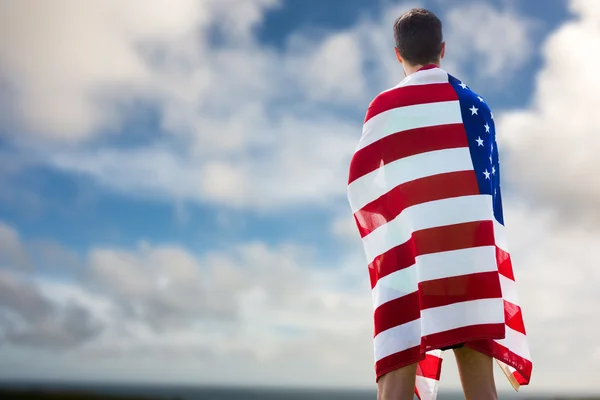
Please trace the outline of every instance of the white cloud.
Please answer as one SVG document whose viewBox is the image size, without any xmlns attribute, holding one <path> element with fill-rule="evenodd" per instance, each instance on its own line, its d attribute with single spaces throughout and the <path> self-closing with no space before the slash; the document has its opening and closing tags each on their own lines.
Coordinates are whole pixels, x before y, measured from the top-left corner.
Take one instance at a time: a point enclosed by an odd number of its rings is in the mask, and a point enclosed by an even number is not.
<svg viewBox="0 0 600 400">
<path fill-rule="evenodd" d="M 368 283 L 356 274 L 356 266 L 351 264 L 332 268 L 322 268 L 313 257 L 311 249 L 290 245 L 270 247 L 258 242 L 233 245 L 226 253 L 211 252 L 197 257 L 181 247 L 143 243 L 131 250 L 104 248 L 91 249 L 79 268 L 85 271 L 81 279 L 61 282 L 30 276 L 27 282 L 6 271 L 0 277 L 0 283 L 4 288 L 0 297 L 0 317 L 7 310 L 25 320 L 35 328 L 34 334 L 8 343 L 0 363 L 11 363 L 14 357 L 27 355 L 31 346 L 44 344 L 50 347 L 37 349 L 36 360 L 41 360 L 33 370 L 19 370 L 20 376 L 54 377 L 55 373 L 48 366 L 52 357 L 63 372 L 76 379 L 89 379 L 100 375 L 122 381 L 122 367 L 136 366 L 125 375 L 128 380 L 153 380 L 166 359 L 179 366 L 162 376 L 162 380 L 197 382 L 199 370 L 206 372 L 202 382 L 271 383 L 275 375 L 280 383 L 346 384 L 349 374 L 363 384 L 371 381 L 371 315 Z M 0 333 L 15 331 L 9 320 L 0 318 Z M 336 368 L 355 363 L 357 359 L 363 361 L 340 376 Z M 75 329 L 74 321 L 82 321 L 68 338 L 59 335 L 60 329 Z M 68 353 L 58 354 L 54 351 L 58 344 L 72 347 Z M 231 373 L 214 374 L 215 362 Z M 17 372 L 11 368 L 0 368 L 4 377 Z M 249 375 L 240 370 L 240 364 L 253 370 Z M 57 324 L 48 324 L 47 317 L 57 317 Z M 81 370 L 76 363 L 94 364 Z"/>
<path fill-rule="evenodd" d="M 595 133 L 600 125 L 600 115 L 592 111 L 600 105 L 600 78 L 596 72 L 594 63 L 590 61 L 590 49 L 600 41 L 600 3 L 593 1 L 573 1 L 570 8 L 577 13 L 577 19 L 565 24 L 550 35 L 543 47 L 545 62 L 537 77 L 531 108 L 506 113 L 499 119 L 497 128 L 505 154 L 503 161 L 507 181 L 514 187 L 515 193 L 530 202 L 532 207 L 551 207 L 559 212 L 568 220 L 584 223 L 597 227 L 600 217 L 597 206 L 600 202 L 600 183 L 598 179 L 600 160 L 597 155 L 600 144 L 600 136 Z"/>
<path fill-rule="evenodd" d="M 83 3 L 70 0 L 63 0 L 50 4 L 30 0 L 17 2 L 3 3 L 0 7 L 0 65 L 16 95 L 17 109 L 25 129 L 33 134 L 68 140 L 82 139 L 107 127 L 116 128 L 122 116 L 113 101 L 126 101 L 139 96 L 155 96 L 161 82 L 141 49 L 149 45 L 168 45 L 174 56 L 186 51 L 196 55 L 206 43 L 190 39 L 197 29 L 205 28 L 216 21 L 227 23 L 232 28 L 227 31 L 238 38 L 249 32 L 249 28 L 260 20 L 263 8 L 274 5 L 275 1 L 264 0 L 218 1 L 179 0 L 169 3 L 160 0 L 123 2 L 113 1 L 95 1 Z M 165 68 L 185 68 L 174 57 Z M 201 64 L 199 70 L 200 76 L 203 69 Z"/>
<path fill-rule="evenodd" d="M 202 376 L 206 383 L 269 383 L 275 379 L 282 384 L 343 385 L 371 386 L 373 382 L 371 341 L 372 319 L 367 273 L 360 247 L 355 246 L 333 266 L 323 266 L 313 255 L 311 249 L 290 245 L 271 247 L 258 242 L 231 245 L 227 251 L 194 255 L 182 247 L 171 245 L 152 245 L 143 242 L 135 249 L 94 248 L 90 250 L 80 268 L 86 268 L 82 280 L 60 283 L 37 277 L 22 293 L 36 293 L 36 299 L 52 299 L 53 307 L 60 310 L 75 303 L 102 330 L 93 337 L 86 329 L 79 345 L 60 357 L 50 350 L 38 350 L 35 357 L 39 362 L 34 370 L 22 371 L 20 376 L 52 377 L 55 372 L 45 369 L 52 362 L 78 380 L 101 375 L 103 379 L 168 380 L 190 383 Z M 596 390 L 593 377 L 600 348 L 595 348 L 596 315 L 600 299 L 593 283 L 600 279 L 594 263 L 596 245 L 600 236 L 577 228 L 565 228 L 553 213 L 532 210 L 525 205 L 509 203 L 506 210 L 513 260 L 535 364 L 534 389 L 559 392 L 565 389 L 563 382 L 579 378 L 581 390 Z M 443 390 L 457 389 L 458 381 L 451 356 L 444 368 Z M 5 348 L 5 362 L 12 362 L 9 356 L 26 357 L 30 344 L 26 342 Z M 161 376 L 159 371 L 165 360 L 177 360 L 172 370 Z M 563 363 L 571 354 L 578 354 L 577 367 Z M 215 364 L 228 371 L 227 376 L 215 372 Z M 337 224 L 343 234 L 349 227 L 344 221 Z M 498 376 L 500 388 L 509 388 L 503 377 Z M 581 341 L 588 343 L 586 352 L 578 351 Z M 83 369 L 77 367 L 82 362 L 89 366 Z M 0 368 L 14 374 L 19 371 Z M 0 301 L 4 307 L 12 302 Z"/>
<path fill-rule="evenodd" d="M 67 348 L 80 344 L 97 336 L 102 329 L 101 325 L 94 319 L 90 312 L 77 301 L 70 301 L 65 304 L 57 304 L 53 298 L 45 295 L 38 286 L 8 271 L 0 271 L 0 344 L 11 346 L 25 346 L 25 347 L 58 349 Z"/>
<path fill-rule="evenodd" d="M 487 3 L 472 3 L 451 9 L 444 20 L 448 57 L 446 61 L 451 69 L 457 74 L 465 67 L 473 68 L 475 72 L 474 78 L 488 86 L 497 87 L 501 84 L 505 84 L 509 77 L 517 71 L 531 59 L 533 52 L 533 42 L 531 37 L 538 24 L 535 20 L 520 15 L 515 11 L 508 8 L 500 10 Z"/>
<path fill-rule="evenodd" d="M 170 4 L 156 0 L 149 4 L 106 2 L 80 3 L 65 0 L 45 11 L 26 2 L 3 5 L 5 39 L 0 45 L 0 63 L 15 91 L 22 122 L 34 136 L 81 144 L 58 149 L 45 142 L 33 143 L 21 134 L 18 141 L 27 143 L 25 154 L 33 150 L 41 162 L 61 170 L 89 175 L 103 186 L 125 194 L 242 207 L 261 208 L 313 203 L 325 204 L 343 195 L 349 160 L 359 133 L 362 116 L 371 96 L 401 79 L 401 69 L 394 58 L 392 28 L 394 18 L 414 4 L 386 8 L 375 18 L 363 17 L 355 27 L 312 38 L 294 32 L 281 52 L 259 44 L 252 29 L 263 18 L 266 9 L 278 6 L 276 1 L 258 0 L 203 1 L 181 0 Z M 461 46 L 450 51 L 458 62 L 465 62 L 464 48 L 483 52 L 487 67 L 505 67 L 510 58 L 527 59 L 515 49 L 527 49 L 525 19 L 484 6 L 451 11 L 458 14 L 483 18 L 493 26 L 510 23 L 515 33 L 509 45 L 487 53 L 477 39 L 460 34 L 460 24 L 451 23 L 447 34 L 458 36 Z M 157 105 L 164 134 L 160 137 L 144 138 L 138 147 L 126 150 L 111 145 L 110 136 L 102 149 L 89 137 L 103 134 L 104 130 L 118 131 L 136 99 Z M 209 41 L 206 29 L 218 30 L 223 37 L 218 47 Z M 344 115 L 330 112 L 330 106 L 349 107 Z M 77 23 L 64 22 L 72 15 L 78 15 Z M 138 9 L 145 9 L 141 19 Z"/>
<path fill-rule="evenodd" d="M 337 104 L 355 104 L 366 99 L 364 97 L 366 89 L 365 72 L 362 67 L 367 55 L 361 46 L 357 32 L 351 31 L 343 31 L 338 33 L 334 33 L 316 42 L 299 35 L 289 39 L 290 54 L 288 60 L 291 73 L 307 87 L 307 98 L 316 101 L 333 101 Z"/>
<path fill-rule="evenodd" d="M 1 222 L 0 223 L 0 269 L 13 267 L 22 268 L 27 265 L 29 261 L 27 255 L 25 248 L 22 244 L 18 233 L 10 226 Z"/>
<path fill-rule="evenodd" d="M 356 222 L 351 214 L 350 208 L 346 213 L 338 216 L 333 219 L 331 227 L 331 233 L 335 236 L 341 239 L 346 240 L 353 240 L 355 245 L 363 246 L 359 239 L 360 238 L 358 228 L 357 230 Z"/>
<path fill-rule="evenodd" d="M 285 118 L 274 122 L 263 133 L 270 138 L 269 146 L 258 146 L 255 150 L 263 152 L 265 156 L 255 157 L 251 152 L 239 154 L 236 158 L 202 160 L 192 155 L 178 155 L 165 145 L 130 150 L 110 149 L 59 151 L 47 156 L 55 167 L 65 170 L 89 175 L 102 185 L 119 192 L 134 196 L 150 196 L 159 198 L 210 202 L 215 204 L 236 207 L 250 207 L 263 209 L 274 206 L 292 206 L 309 203 L 329 204 L 331 199 L 344 192 L 349 159 L 356 141 L 344 134 L 352 131 L 352 126 L 346 123 L 327 120 L 307 121 L 294 118 Z"/>
<path fill-rule="evenodd" d="M 600 321 L 597 317 L 600 300 L 600 294 L 596 289 L 596 282 L 600 281 L 600 271 L 594 266 L 597 255 L 597 244 L 600 239 L 598 232 L 564 225 L 555 213 L 535 210 L 522 204 L 510 204 L 506 211 L 512 258 L 534 363 L 534 375 L 532 383 L 535 387 L 548 392 L 557 392 L 566 390 L 560 377 L 570 373 L 579 383 L 576 391 L 599 391 L 593 374 L 600 364 L 594 355 L 600 348 L 595 333 L 600 327 Z M 566 364 L 564 360 L 577 354 L 577 362 Z M 581 343 L 586 343 L 590 351 L 580 352 Z"/>
</svg>

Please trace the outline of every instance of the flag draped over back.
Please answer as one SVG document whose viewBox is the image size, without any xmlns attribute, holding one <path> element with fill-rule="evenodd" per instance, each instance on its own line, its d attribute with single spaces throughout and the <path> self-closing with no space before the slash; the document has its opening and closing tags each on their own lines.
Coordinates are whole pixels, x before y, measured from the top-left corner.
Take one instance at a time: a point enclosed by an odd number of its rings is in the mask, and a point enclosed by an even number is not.
<svg viewBox="0 0 600 400">
<path fill-rule="evenodd" d="M 362 241 L 368 264 L 374 308 L 374 349 L 377 380 L 387 372 L 418 362 L 416 392 L 420 399 L 436 399 L 442 361 L 440 348 L 462 343 L 495 358 L 515 388 L 529 382 L 532 365 L 505 235 L 500 182 L 500 170 L 493 115 L 483 99 L 461 82 L 434 65 L 425 67 L 404 79 L 399 85 L 378 95 L 369 106 L 360 140 L 349 169 L 348 197 Z"/>
</svg>

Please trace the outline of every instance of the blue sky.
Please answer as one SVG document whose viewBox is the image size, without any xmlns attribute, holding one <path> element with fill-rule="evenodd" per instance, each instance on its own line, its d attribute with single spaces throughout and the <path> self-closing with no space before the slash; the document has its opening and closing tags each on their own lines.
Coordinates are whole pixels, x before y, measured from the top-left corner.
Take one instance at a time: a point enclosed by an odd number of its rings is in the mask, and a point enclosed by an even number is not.
<svg viewBox="0 0 600 400">
<path fill-rule="evenodd" d="M 515 260 L 524 266 L 517 277 L 530 330 L 538 390 L 568 388 L 557 366 L 573 348 L 571 340 L 589 340 L 584 326 L 600 299 L 589 285 L 598 272 L 576 269 L 570 279 L 559 279 L 565 262 L 587 269 L 598 234 L 597 177 L 586 183 L 581 171 L 597 171 L 600 165 L 593 155 L 600 142 L 585 135 L 599 123 L 597 115 L 578 111 L 587 104 L 599 104 L 600 82 L 590 78 L 589 51 L 600 35 L 594 27 L 600 15 L 595 1 L 429 1 L 413 2 L 383 1 L 231 0 L 231 4 L 207 0 L 154 1 L 147 3 L 92 2 L 77 6 L 65 0 L 64 7 L 31 7 L 30 1 L 0 5 L 0 212 L 0 286 L 7 294 L 0 298 L 0 336 L 6 344 L 0 351 L 0 367 L 19 359 L 23 367 L 0 370 L 0 377 L 151 380 L 159 376 L 169 381 L 266 384 L 275 378 L 286 385 L 371 385 L 370 305 L 366 269 L 345 196 L 346 168 L 360 133 L 365 109 L 372 97 L 403 77 L 393 55 L 392 22 L 401 12 L 418 3 L 435 11 L 443 19 L 448 48 L 443 66 L 485 97 L 497 116 L 507 196 L 505 209 Z M 591 308 L 568 313 L 571 293 L 583 295 Z M 592 349 L 580 368 L 600 365 L 600 346 Z M 165 357 L 182 366 L 163 376 L 158 365 Z M 27 303 L 45 305 L 54 322 L 28 309 Z M 280 372 L 287 358 L 297 361 L 288 374 Z M 450 360 L 447 387 L 457 388 Z M 561 164 L 555 155 L 567 148 L 572 155 Z M 577 123 L 567 127 L 560 113 L 572 114 Z M 27 368 L 27 356 L 40 360 L 37 368 Z M 592 379 L 580 389 L 600 391 Z M 228 375 L 213 369 L 215 363 L 232 372 Z M 577 140 L 563 142 L 565 129 Z M 549 351 L 546 342 L 564 343 Z M 14 299 L 25 292 L 29 301 Z M 63 367 L 52 370 L 50 359 Z"/>
</svg>

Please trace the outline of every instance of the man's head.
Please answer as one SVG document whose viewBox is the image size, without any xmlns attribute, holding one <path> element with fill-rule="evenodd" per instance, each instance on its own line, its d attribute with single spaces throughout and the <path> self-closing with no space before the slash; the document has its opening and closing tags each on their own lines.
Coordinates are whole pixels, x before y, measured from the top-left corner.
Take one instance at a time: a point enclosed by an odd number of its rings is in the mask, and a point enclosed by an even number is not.
<svg viewBox="0 0 600 400">
<path fill-rule="evenodd" d="M 433 63 L 439 65 L 440 59 L 444 57 L 445 47 L 442 32 L 442 24 L 440 20 L 436 15 L 429 11 L 424 9 L 411 9 L 399 17 L 394 24 L 394 34 L 396 45 L 396 54 L 399 60 L 404 66 L 405 72 L 412 67 L 421 66 Z"/>
</svg>

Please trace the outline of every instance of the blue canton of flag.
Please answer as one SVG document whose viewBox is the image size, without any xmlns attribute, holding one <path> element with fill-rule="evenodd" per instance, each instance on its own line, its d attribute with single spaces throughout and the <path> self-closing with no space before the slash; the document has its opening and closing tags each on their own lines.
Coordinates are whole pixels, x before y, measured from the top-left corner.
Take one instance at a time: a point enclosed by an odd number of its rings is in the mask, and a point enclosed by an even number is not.
<svg viewBox="0 0 600 400">
<path fill-rule="evenodd" d="M 449 76 L 449 81 L 458 95 L 464 128 L 468 139 L 471 157 L 477 178 L 480 193 L 492 195 L 494 215 L 498 222 L 504 225 L 500 183 L 500 172 L 498 152 L 494 120 L 492 112 L 482 97 L 475 93 L 465 84 L 456 78 Z"/>
</svg>

